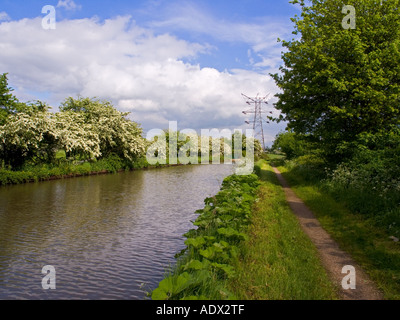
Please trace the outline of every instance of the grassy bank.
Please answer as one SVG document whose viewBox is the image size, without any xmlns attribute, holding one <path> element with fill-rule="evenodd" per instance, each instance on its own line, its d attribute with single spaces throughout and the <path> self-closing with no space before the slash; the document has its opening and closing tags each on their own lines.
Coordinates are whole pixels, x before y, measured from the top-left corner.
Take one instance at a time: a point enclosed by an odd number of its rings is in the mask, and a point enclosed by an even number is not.
<svg viewBox="0 0 400 320">
<path fill-rule="evenodd" d="M 24 166 L 20 171 L 15 171 L 4 169 L 0 169 L 0 185 L 20 184 L 23 183 L 44 181 L 67 178 L 93 175 L 98 174 L 115 173 L 122 170 L 133 170 L 153 167 L 148 164 L 145 158 L 139 159 L 134 162 L 128 162 L 123 160 L 116 156 L 110 156 L 110 157 L 96 161 L 80 163 L 74 162 L 61 161 L 57 164 L 46 164 L 31 166 Z"/>
<path fill-rule="evenodd" d="M 60 179 L 93 175 L 114 173 L 124 171 L 158 168 L 180 165 L 178 160 L 178 164 L 170 165 L 167 157 L 167 164 L 150 165 L 145 157 L 138 158 L 134 161 L 130 161 L 124 160 L 115 155 L 100 160 L 86 161 L 66 161 L 65 154 L 60 153 L 56 163 L 51 164 L 31 165 L 26 165 L 22 168 L 18 170 L 9 170 L 4 168 L 0 168 L 0 186 L 45 181 Z M 218 161 L 209 156 L 209 162 Z M 220 164 L 225 162 L 223 155 L 220 159 Z M 199 165 L 203 160 L 200 156 L 198 161 Z"/>
<path fill-rule="evenodd" d="M 286 201 L 284 192 L 270 166 L 263 162 L 259 162 L 259 173 L 262 183 L 259 190 L 259 200 L 253 209 L 250 226 L 247 231 L 248 240 L 242 243 L 240 247 L 241 254 L 234 267 L 238 275 L 230 281 L 229 286 L 239 299 L 263 300 L 310 300 L 337 299 L 337 292 L 327 275 L 319 260 L 317 251 L 311 241 L 302 231 L 297 219 L 291 211 Z"/>
<path fill-rule="evenodd" d="M 189 299 L 212 300 L 239 299 L 265 300 L 270 299 L 336 299 L 336 291 L 319 262 L 316 250 L 309 239 L 303 233 L 295 217 L 291 212 L 285 200 L 284 194 L 274 175 L 264 161 L 260 161 L 255 168 L 261 179 L 255 175 L 245 176 L 231 176 L 225 179 L 221 190 L 215 197 L 206 199 L 204 209 L 198 211 L 199 216 L 193 224 L 199 228 L 187 232 L 186 249 L 178 257 L 176 266 L 166 274 L 165 278 L 151 294 L 153 300 L 185 300 Z"/>
<path fill-rule="evenodd" d="M 348 196 L 343 198 L 337 195 L 329 194 L 328 189 L 325 187 L 324 182 L 317 179 L 309 179 L 309 177 L 315 175 L 315 172 L 309 172 L 305 166 L 300 171 L 294 167 L 288 168 L 283 166 L 279 168 L 295 192 L 313 211 L 323 226 L 339 244 L 341 248 L 351 254 L 352 256 L 370 276 L 384 293 L 386 299 L 400 299 L 400 247 L 399 242 L 395 242 L 388 237 L 392 236 L 390 229 L 383 226 L 381 222 L 382 216 L 377 212 L 374 214 L 361 214 L 362 210 L 356 210 L 347 203 Z"/>
</svg>

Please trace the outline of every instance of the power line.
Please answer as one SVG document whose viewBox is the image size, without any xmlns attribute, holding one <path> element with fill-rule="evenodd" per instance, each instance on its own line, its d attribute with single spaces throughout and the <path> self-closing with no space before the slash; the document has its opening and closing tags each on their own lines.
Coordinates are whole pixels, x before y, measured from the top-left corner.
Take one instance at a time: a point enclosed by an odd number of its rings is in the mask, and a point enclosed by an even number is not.
<svg viewBox="0 0 400 320">
<path fill-rule="evenodd" d="M 249 114 L 254 114 L 254 117 L 250 120 L 245 121 L 246 124 L 253 124 L 253 128 L 255 135 L 260 137 L 262 142 L 263 150 L 265 150 L 265 143 L 263 123 L 264 122 L 268 124 L 270 122 L 263 119 L 263 114 L 269 113 L 272 114 L 272 111 L 264 111 L 263 106 L 268 104 L 267 100 L 270 94 L 264 97 L 260 97 L 258 93 L 256 97 L 250 97 L 244 94 L 241 95 L 246 99 L 246 103 L 251 106 L 254 105 L 254 108 L 247 110 L 241 112 L 246 115 Z"/>
</svg>

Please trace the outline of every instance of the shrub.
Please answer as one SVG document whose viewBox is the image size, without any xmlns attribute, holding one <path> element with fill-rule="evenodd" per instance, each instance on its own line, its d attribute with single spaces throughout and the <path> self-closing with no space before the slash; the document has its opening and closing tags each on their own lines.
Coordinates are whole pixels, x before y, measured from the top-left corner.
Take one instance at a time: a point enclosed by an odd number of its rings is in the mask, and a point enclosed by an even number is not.
<svg viewBox="0 0 400 320">
<path fill-rule="evenodd" d="M 260 176 L 261 172 L 261 167 L 257 162 L 254 166 L 254 173 L 258 176 Z"/>
<path fill-rule="evenodd" d="M 285 165 L 288 169 L 292 170 L 303 177 L 306 181 L 311 182 L 317 182 L 326 177 L 326 164 L 322 158 L 315 155 L 305 155 L 295 159 L 285 161 Z"/>
<path fill-rule="evenodd" d="M 132 169 L 139 169 L 148 168 L 149 166 L 149 164 L 146 158 L 144 157 L 140 157 L 142 158 L 139 158 L 135 161 L 132 164 Z"/>
<path fill-rule="evenodd" d="M 91 173 L 92 172 L 92 168 L 90 164 L 91 163 L 85 163 L 80 165 L 74 166 L 71 167 L 71 173 L 83 175 L 87 175 Z"/>
<path fill-rule="evenodd" d="M 166 277 L 152 293 L 152 298 L 156 300 L 181 299 L 231 299 L 235 297 L 224 287 L 225 280 L 235 276 L 235 272 L 232 262 L 239 254 L 238 244 L 247 238 L 244 231 L 250 220 L 251 208 L 256 198 L 256 191 L 259 185 L 258 177 L 254 175 L 242 176 L 233 175 L 224 179 L 220 192 L 214 197 L 206 199 L 204 209 L 198 210 L 199 216 L 194 224 L 198 229 L 193 229 L 184 235 L 188 239 L 184 242 L 187 246 L 185 250 L 179 254 L 178 264 L 173 273 Z"/>
<path fill-rule="evenodd" d="M 31 181 L 35 179 L 35 177 L 32 173 L 28 172 L 21 171 L 19 172 L 9 171 L 11 170 L 0 169 L 0 185 L 18 184 L 27 182 Z"/>
</svg>

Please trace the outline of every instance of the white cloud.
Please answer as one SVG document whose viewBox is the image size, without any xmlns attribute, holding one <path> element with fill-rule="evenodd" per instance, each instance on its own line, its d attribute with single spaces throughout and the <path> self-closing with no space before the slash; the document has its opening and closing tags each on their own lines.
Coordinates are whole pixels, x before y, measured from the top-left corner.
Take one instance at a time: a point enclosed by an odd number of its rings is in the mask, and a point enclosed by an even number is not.
<svg viewBox="0 0 400 320">
<path fill-rule="evenodd" d="M 282 47 L 280 43 L 276 43 L 278 38 L 286 38 L 291 35 L 292 30 L 292 26 L 285 22 L 278 21 L 275 17 L 265 17 L 265 19 L 259 19 L 254 23 L 248 23 L 233 21 L 222 20 L 201 9 L 199 6 L 191 2 L 176 3 L 168 7 L 157 20 L 152 22 L 150 26 L 154 28 L 177 30 L 185 30 L 194 33 L 198 33 L 207 35 L 219 41 L 223 41 L 233 43 L 243 43 L 249 45 L 254 53 L 259 57 L 262 63 L 257 65 L 253 57 L 248 56 L 250 64 L 256 67 L 264 66 L 270 68 L 273 72 L 277 71 L 280 54 Z M 278 60 L 272 58 L 278 56 Z M 270 62 L 270 64 L 265 63 Z"/>
<path fill-rule="evenodd" d="M 9 15 L 5 12 L 3 11 L 4 12 L 0 12 L 0 22 L 3 21 L 9 21 L 10 19 Z"/>
<path fill-rule="evenodd" d="M 69 11 L 79 10 L 81 9 L 81 5 L 77 5 L 73 0 L 59 0 L 57 7 L 60 8 L 60 7 L 65 9 Z"/>
<path fill-rule="evenodd" d="M 50 93 L 50 97 L 46 100 L 56 106 L 66 97 L 80 95 L 111 100 L 119 109 L 132 112 L 132 118 L 140 123 L 147 130 L 154 128 L 166 128 L 169 121 L 178 121 L 179 129 L 190 128 L 244 128 L 244 117 L 240 112 L 247 107 L 242 98 L 241 93 L 252 95 L 277 91 L 274 82 L 267 75 L 252 71 L 242 70 L 232 70 L 223 72 L 210 68 L 202 68 L 194 63 L 183 62 L 208 52 L 208 46 L 185 41 L 168 34 L 155 35 L 151 30 L 139 27 L 130 17 L 118 17 L 101 22 L 95 19 L 65 20 L 58 22 L 56 30 L 44 30 L 41 26 L 41 18 L 20 20 L 0 23 L 0 73 L 9 72 L 10 84 L 15 87 L 17 96 L 21 98 L 31 98 L 32 92 Z"/>
</svg>

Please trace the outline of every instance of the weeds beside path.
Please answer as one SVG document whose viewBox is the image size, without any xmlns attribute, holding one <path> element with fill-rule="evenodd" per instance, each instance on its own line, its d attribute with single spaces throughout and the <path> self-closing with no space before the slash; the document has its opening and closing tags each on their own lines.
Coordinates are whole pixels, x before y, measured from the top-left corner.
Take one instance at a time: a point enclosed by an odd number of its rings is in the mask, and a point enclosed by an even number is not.
<svg viewBox="0 0 400 320">
<path fill-rule="evenodd" d="M 304 233 L 286 201 L 284 192 L 270 166 L 263 162 L 257 163 L 260 168 L 258 173 L 262 182 L 259 191 L 259 201 L 254 206 L 248 231 L 248 239 L 240 247 L 241 254 L 234 267 L 238 276 L 230 281 L 230 288 L 237 298 L 245 300 L 327 300 L 338 299 L 337 288 L 333 285 L 319 259 L 317 250 L 310 240 Z"/>
<path fill-rule="evenodd" d="M 350 256 L 345 252 L 340 249 L 338 245 L 322 227 L 319 222 L 309 208 L 304 204 L 302 200 L 295 195 L 278 169 L 274 168 L 277 177 L 284 189 L 287 200 L 293 212 L 297 217 L 303 230 L 310 238 L 318 250 L 322 262 L 332 279 L 339 286 L 341 298 L 348 300 L 377 300 L 383 298 L 382 293 L 377 289 L 375 285 Z M 341 284 L 344 274 L 342 274 L 342 268 L 348 265 L 353 266 L 356 270 L 356 289 L 352 289 L 346 290 L 342 289 Z"/>
</svg>

